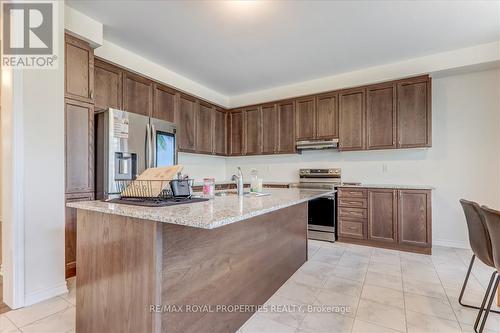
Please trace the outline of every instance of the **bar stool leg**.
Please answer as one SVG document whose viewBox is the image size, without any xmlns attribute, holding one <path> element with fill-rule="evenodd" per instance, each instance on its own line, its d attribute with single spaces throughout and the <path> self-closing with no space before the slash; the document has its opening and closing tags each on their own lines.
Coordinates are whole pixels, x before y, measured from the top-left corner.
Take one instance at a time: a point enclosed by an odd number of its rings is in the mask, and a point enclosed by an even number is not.
<svg viewBox="0 0 500 333">
<path fill-rule="evenodd" d="M 491 277 L 484 297 L 475 322 L 474 327 L 475 332 L 482 332 L 482 330 L 478 331 L 477 328 L 478 326 L 484 311 L 485 311 L 486 302 L 490 299 L 493 300 L 490 296 L 492 289 L 493 284 L 495 283 L 495 287 L 493 290 L 493 296 L 495 293 L 495 291 L 498 286 L 498 279 L 494 279 L 497 277 L 497 271 L 496 271 L 494 272 L 493 272 Z M 491 307 L 491 301 L 490 303 L 490 309 Z M 483 321 L 484 325 L 485 321 Z"/>
<path fill-rule="evenodd" d="M 474 262 L 476 257 L 475 254 L 473 254 L 468 269 L 461 291 L 460 295 L 458 300 L 460 305 L 467 307 L 472 307 L 469 305 L 463 304 L 462 301 L 463 296 L 469 279 Z"/>
<path fill-rule="evenodd" d="M 488 306 L 486 310 L 485 309 L 485 314 L 479 332 L 482 333 L 485 325 L 491 308 L 499 283 L 500 278 L 497 276 L 491 295 L 489 299 Z"/>
<path fill-rule="evenodd" d="M 500 307 L 500 287 L 498 288 L 497 289 L 497 306 Z"/>
<path fill-rule="evenodd" d="M 463 285 L 458 300 L 459 304 L 465 307 L 476 309 L 480 309 L 481 308 L 473 305 L 463 303 L 462 299 L 463 299 L 470 275 L 476 258 L 475 254 L 473 254 L 471 258 L 471 259 Z M 499 307 L 500 305 L 500 289 L 498 289 L 499 297 L 498 296 Z M 496 310 L 490 310 L 490 312 L 492 312 L 500 314 L 500 311 Z M 490 283 L 493 283 L 493 276 L 490 280 Z"/>
</svg>

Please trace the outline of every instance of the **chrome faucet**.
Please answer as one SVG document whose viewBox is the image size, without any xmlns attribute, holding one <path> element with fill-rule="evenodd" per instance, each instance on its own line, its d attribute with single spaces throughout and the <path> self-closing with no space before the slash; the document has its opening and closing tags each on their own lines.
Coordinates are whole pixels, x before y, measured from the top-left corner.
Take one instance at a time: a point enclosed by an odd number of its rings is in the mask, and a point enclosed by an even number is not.
<svg viewBox="0 0 500 333">
<path fill-rule="evenodd" d="M 244 191 L 243 176 L 242 172 L 240 167 L 238 167 L 238 175 L 234 175 L 232 176 L 232 180 L 236 182 L 237 188 L 237 193 L 239 196 L 243 196 L 244 195 Z"/>
</svg>

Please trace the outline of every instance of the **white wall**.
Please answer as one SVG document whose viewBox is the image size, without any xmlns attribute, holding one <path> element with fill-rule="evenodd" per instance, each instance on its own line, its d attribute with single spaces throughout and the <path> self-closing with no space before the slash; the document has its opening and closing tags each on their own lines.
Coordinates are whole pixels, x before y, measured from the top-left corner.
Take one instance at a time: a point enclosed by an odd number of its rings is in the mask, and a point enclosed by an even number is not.
<svg viewBox="0 0 500 333">
<path fill-rule="evenodd" d="M 64 235 L 65 228 L 64 209 L 64 25 L 64 4 L 58 6 L 58 46 L 59 69 L 35 70 L 14 70 L 6 73 L 7 79 L 2 84 L 2 112 L 3 178 L 2 199 L 4 203 L 3 228 L 4 232 L 3 257 L 5 266 L 4 293 L 4 302 L 13 307 L 28 305 L 66 292 L 64 256 L 65 256 Z"/>
<path fill-rule="evenodd" d="M 210 177 L 214 177 L 218 181 L 224 181 L 226 177 L 226 159 L 223 157 L 206 155 L 202 155 L 185 153 L 178 153 L 178 164 L 184 165 L 183 173 L 187 174 L 197 182 L 202 182 L 203 178 Z"/>
<path fill-rule="evenodd" d="M 433 147 L 428 149 L 352 152 L 341 153 L 333 151 L 306 152 L 302 155 L 227 158 L 226 178 L 235 173 L 236 167 L 240 165 L 247 176 L 252 168 L 258 169 L 265 179 L 272 181 L 297 181 L 297 172 L 298 168 L 317 167 L 341 167 L 344 181 L 360 181 L 366 183 L 415 184 L 428 184 L 436 188 L 433 194 L 433 236 L 435 244 L 458 246 L 467 246 L 467 238 L 465 222 L 458 200 L 464 197 L 500 209 L 500 127 L 500 69 L 492 70 L 433 79 Z M 383 164 L 387 165 L 387 172 L 383 172 Z"/>
</svg>

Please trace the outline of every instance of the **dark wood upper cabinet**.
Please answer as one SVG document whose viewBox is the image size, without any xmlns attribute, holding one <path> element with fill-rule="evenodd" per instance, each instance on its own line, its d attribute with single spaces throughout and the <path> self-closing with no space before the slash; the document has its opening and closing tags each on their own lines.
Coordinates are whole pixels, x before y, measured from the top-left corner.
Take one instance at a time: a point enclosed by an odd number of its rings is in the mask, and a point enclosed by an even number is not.
<svg viewBox="0 0 500 333">
<path fill-rule="evenodd" d="M 253 107 L 245 109 L 244 115 L 245 114 L 244 128 L 245 144 L 245 155 L 254 155 L 261 154 L 262 149 L 261 140 L 262 131 L 261 116 L 261 112 L 260 107 Z"/>
<path fill-rule="evenodd" d="M 367 87 L 366 128 L 366 133 L 367 149 L 387 149 L 396 148 L 396 128 L 397 124 L 396 109 L 396 84 L 391 83 L 387 84 L 383 84 Z"/>
<path fill-rule="evenodd" d="M 196 149 L 196 143 L 195 139 L 196 131 L 196 116 L 197 110 L 199 106 L 197 100 L 187 95 L 181 94 L 179 100 L 179 105 L 178 116 L 176 115 L 175 121 L 177 124 L 178 147 L 180 151 L 194 152 Z"/>
<path fill-rule="evenodd" d="M 329 93 L 317 96 L 316 101 L 316 138 L 321 139 L 336 139 L 339 137 L 338 130 L 339 125 L 338 116 L 338 97 L 337 93 Z"/>
<path fill-rule="evenodd" d="M 425 76 L 399 82 L 397 86 L 397 108 L 398 130 L 397 146 L 400 148 L 431 147 L 431 82 L 429 77 Z"/>
<path fill-rule="evenodd" d="M 285 154 L 296 153 L 296 141 L 320 139 L 324 140 L 339 139 L 339 151 L 431 147 L 431 80 L 428 75 L 353 88 L 231 110 L 212 111 L 212 126 L 208 128 L 197 128 L 197 123 L 205 123 L 209 117 L 203 112 L 198 114 L 199 103 L 197 98 L 121 68 L 98 58 L 94 60 L 92 51 L 85 42 L 66 36 L 66 97 L 90 103 L 95 98 L 96 111 L 108 108 L 115 108 L 177 123 L 179 150 L 183 151 L 227 155 Z M 92 88 L 95 75 L 95 94 Z M 210 134 L 211 140 L 205 140 Z"/>
<path fill-rule="evenodd" d="M 126 111 L 151 117 L 153 108 L 153 82 L 141 76 L 128 72 L 123 72 L 123 109 Z"/>
<path fill-rule="evenodd" d="M 276 104 L 270 104 L 261 106 L 262 128 L 262 154 L 272 154 L 277 153 L 278 145 L 278 128 L 277 124 L 278 120 Z"/>
<path fill-rule="evenodd" d="M 397 190 L 391 189 L 368 189 L 368 239 L 371 240 L 393 243 L 397 243 L 397 201 L 396 196 Z"/>
<path fill-rule="evenodd" d="M 213 135 L 214 139 L 214 154 L 219 155 L 227 155 L 227 143 L 226 145 L 227 137 L 227 113 L 223 110 L 216 108 L 214 111 L 214 131 Z"/>
<path fill-rule="evenodd" d="M 316 138 L 316 101 L 314 97 L 307 97 L 295 100 L 296 116 L 296 140 L 308 140 Z"/>
<path fill-rule="evenodd" d="M 65 147 L 66 193 L 73 193 L 92 192 L 94 188 L 94 105 L 78 101 L 66 99 L 65 104 Z"/>
<path fill-rule="evenodd" d="M 357 150 L 361 150 L 365 149 L 365 90 L 364 88 L 361 89 L 356 89 L 346 90 L 339 93 L 339 150 L 344 151 Z"/>
<path fill-rule="evenodd" d="M 278 153 L 296 153 L 296 145 L 295 122 L 295 103 L 292 101 L 285 101 L 277 103 L 278 121 Z"/>
<path fill-rule="evenodd" d="M 411 246 L 422 247 L 430 247 L 432 243 L 431 224 L 431 190 L 412 190 L 400 189 L 398 192 L 398 217 L 399 243 Z"/>
<path fill-rule="evenodd" d="M 213 109 L 211 105 L 200 101 L 199 107 L 197 112 L 196 125 L 196 152 L 206 154 L 213 154 L 213 133 L 214 127 L 213 120 Z"/>
<path fill-rule="evenodd" d="M 118 67 L 112 65 L 99 59 L 95 59 L 95 68 L 94 72 L 95 84 L 95 106 L 97 110 L 100 110 L 110 108 L 122 109 L 122 70 Z"/>
<path fill-rule="evenodd" d="M 170 122 L 174 122 L 175 120 L 176 91 L 168 87 L 158 84 L 154 84 L 154 101 L 152 117 Z"/>
<path fill-rule="evenodd" d="M 230 132 L 229 136 L 230 140 L 229 151 L 229 155 L 234 156 L 244 155 L 244 115 L 243 110 L 236 110 L 238 111 L 233 111 L 229 113 Z"/>
<path fill-rule="evenodd" d="M 65 37 L 65 97 L 89 103 L 94 103 L 94 57 L 93 52 L 88 43 L 66 34 Z"/>
</svg>

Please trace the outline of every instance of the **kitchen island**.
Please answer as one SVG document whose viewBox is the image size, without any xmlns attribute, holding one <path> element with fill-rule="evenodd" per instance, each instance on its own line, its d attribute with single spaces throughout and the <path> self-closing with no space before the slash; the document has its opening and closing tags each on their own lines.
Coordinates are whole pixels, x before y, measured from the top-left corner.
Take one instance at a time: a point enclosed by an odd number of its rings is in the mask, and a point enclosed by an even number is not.
<svg viewBox="0 0 500 333">
<path fill-rule="evenodd" d="M 265 189 L 272 195 L 262 197 L 229 195 L 198 203 L 158 208 L 121 205 L 97 201 L 71 203 L 67 206 L 77 209 L 77 286 L 76 329 L 78 333 L 97 332 L 166 332 L 170 333 L 209 332 L 236 332 L 241 326 L 307 259 L 307 201 L 332 193 L 326 190 L 282 189 Z"/>
</svg>

